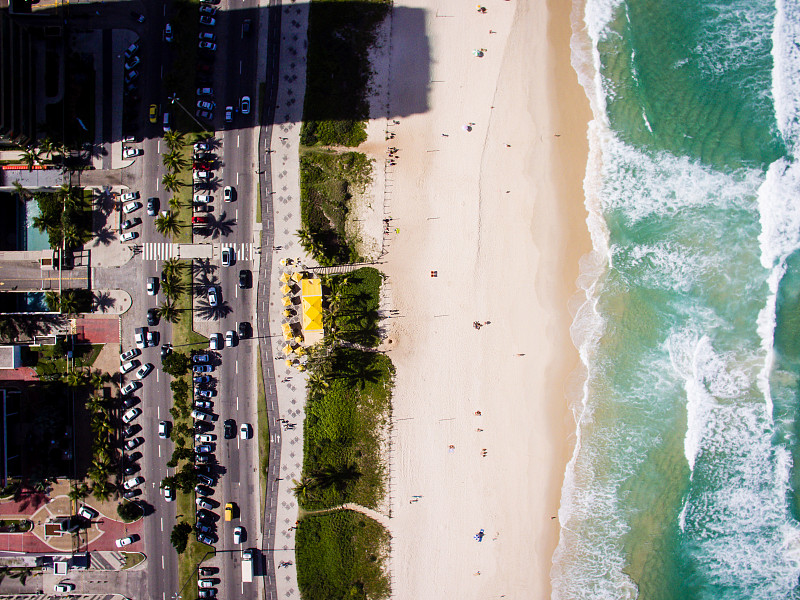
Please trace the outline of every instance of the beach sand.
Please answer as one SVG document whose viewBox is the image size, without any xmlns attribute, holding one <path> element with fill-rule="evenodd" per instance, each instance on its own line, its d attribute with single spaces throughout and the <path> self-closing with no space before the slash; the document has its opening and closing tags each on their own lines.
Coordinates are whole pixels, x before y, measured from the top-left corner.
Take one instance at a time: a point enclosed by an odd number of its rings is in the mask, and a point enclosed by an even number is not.
<svg viewBox="0 0 800 600">
<path fill-rule="evenodd" d="M 389 130 L 397 135 L 385 145 L 398 147 L 397 164 L 386 171 L 388 214 L 392 217 L 382 269 L 388 274 L 387 293 L 396 315 L 389 319 L 387 349 L 397 368 L 391 456 L 392 560 L 393 596 L 401 599 L 548 598 L 550 564 L 559 533 L 557 513 L 564 468 L 572 450 L 574 425 L 566 394 L 568 376 L 580 363 L 569 335 L 569 300 L 575 293 L 579 257 L 591 250 L 581 189 L 587 154 L 588 103 L 569 63 L 570 2 L 538 0 L 489 0 L 482 15 L 473 4 L 448 0 L 397 0 L 392 25 L 390 112 Z M 484 58 L 473 57 L 474 49 L 486 49 Z M 483 528 L 485 535 L 480 543 L 473 537 Z M 475 330 L 473 322 L 491 322 Z"/>
</svg>

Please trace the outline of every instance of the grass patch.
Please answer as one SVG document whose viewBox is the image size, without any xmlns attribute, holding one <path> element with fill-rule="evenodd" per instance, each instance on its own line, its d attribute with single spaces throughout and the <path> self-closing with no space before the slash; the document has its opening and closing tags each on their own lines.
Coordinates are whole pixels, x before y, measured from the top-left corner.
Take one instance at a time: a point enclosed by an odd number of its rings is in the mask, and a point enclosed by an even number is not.
<svg viewBox="0 0 800 600">
<path fill-rule="evenodd" d="M 189 537 L 186 549 L 183 553 L 178 555 L 178 580 L 182 590 L 181 595 L 185 598 L 198 598 L 197 582 L 198 578 L 198 566 L 201 561 L 211 559 L 215 554 L 214 547 L 199 543 L 193 532 Z M 195 515 L 194 494 L 184 494 L 179 491 L 176 498 L 178 514 L 189 515 Z M 192 517 L 189 521 L 192 525 L 194 521 Z"/>
<path fill-rule="evenodd" d="M 263 378 L 263 373 L 261 363 L 260 348 L 257 353 L 257 416 L 259 459 L 260 469 L 259 473 L 261 497 L 265 499 L 266 489 L 266 483 L 268 470 L 270 442 L 269 433 L 269 426 Z"/>
<path fill-rule="evenodd" d="M 384 276 L 376 269 L 368 267 L 345 274 L 328 277 L 326 282 L 329 289 L 329 321 L 326 328 L 336 330 L 339 339 L 366 347 L 377 347 L 380 342 L 379 319 L 380 288 Z"/>
<path fill-rule="evenodd" d="M 389 0 L 345 0 L 329 1 L 313 0 L 309 12 L 306 82 L 301 140 L 302 145 L 338 145 L 355 147 L 366 140 L 365 121 L 369 115 L 369 105 L 367 99 L 371 70 L 368 54 L 369 48 L 375 43 L 377 28 L 389 10 Z"/>
<path fill-rule="evenodd" d="M 368 517 L 352 511 L 337 511 L 330 514 L 304 516 L 298 525 L 296 540 L 296 558 L 299 589 L 304 600 L 329 600 L 335 598 L 364 599 L 376 600 L 389 597 L 390 583 L 384 571 L 384 565 L 388 552 L 389 534 L 383 526 Z"/>
<path fill-rule="evenodd" d="M 388 422 L 391 406 L 391 390 L 394 368 L 389 358 L 383 354 L 339 347 L 326 356 L 312 356 L 304 430 L 304 460 L 301 484 L 303 488 L 298 494 L 299 504 L 305 509 L 322 509 L 334 507 L 347 502 L 353 502 L 372 508 L 376 508 L 385 491 L 385 469 L 381 455 L 381 433 Z"/>
<path fill-rule="evenodd" d="M 355 248 L 355 240 L 347 239 L 346 222 L 349 210 L 348 204 L 354 192 L 365 190 L 371 179 L 371 164 L 365 154 L 354 152 L 336 153 L 307 150 L 300 155 L 301 218 L 303 230 L 300 242 L 323 266 L 359 261 L 359 256 Z"/>
<path fill-rule="evenodd" d="M 146 559 L 143 553 L 137 552 L 124 552 L 125 562 L 123 566 L 122 565 L 122 570 L 128 569 L 133 567 L 141 563 Z"/>
<path fill-rule="evenodd" d="M 192 283 L 191 260 L 184 260 L 186 267 L 179 270 L 181 277 L 181 282 L 187 292 L 180 295 L 176 302 L 176 306 L 181 312 L 181 316 L 178 322 L 173 327 L 173 346 L 179 349 L 183 352 L 188 352 L 191 350 L 200 350 L 208 347 L 209 339 L 193 330 L 192 305 Z"/>
<path fill-rule="evenodd" d="M 29 349 L 26 355 L 25 362 L 35 369 L 40 378 L 46 379 L 53 376 L 67 373 L 66 360 L 66 353 L 67 349 L 63 343 L 49 346 L 42 346 L 37 350 Z M 73 353 L 74 366 L 79 369 L 91 367 L 102 349 L 103 344 L 80 344 L 75 346 Z"/>
</svg>

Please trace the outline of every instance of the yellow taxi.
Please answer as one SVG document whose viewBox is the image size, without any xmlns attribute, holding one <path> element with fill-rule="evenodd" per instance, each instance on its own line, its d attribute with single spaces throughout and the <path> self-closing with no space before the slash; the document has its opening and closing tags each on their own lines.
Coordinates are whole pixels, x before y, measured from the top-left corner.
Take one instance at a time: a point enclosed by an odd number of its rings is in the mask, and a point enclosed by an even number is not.
<svg viewBox="0 0 800 600">
<path fill-rule="evenodd" d="M 156 104 L 151 104 L 149 108 L 149 119 L 150 123 L 156 123 L 158 115 L 158 108 Z"/>
</svg>

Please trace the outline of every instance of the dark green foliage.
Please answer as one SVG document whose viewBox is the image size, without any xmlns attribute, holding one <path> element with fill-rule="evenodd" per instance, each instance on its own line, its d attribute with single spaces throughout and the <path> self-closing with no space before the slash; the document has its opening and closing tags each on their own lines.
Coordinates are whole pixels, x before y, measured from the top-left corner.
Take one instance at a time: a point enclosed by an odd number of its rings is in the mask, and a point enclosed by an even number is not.
<svg viewBox="0 0 800 600">
<path fill-rule="evenodd" d="M 175 468 L 181 460 L 190 460 L 194 455 L 194 451 L 190 448 L 180 447 L 176 447 L 173 452 L 171 459 L 166 463 L 169 468 Z"/>
<path fill-rule="evenodd" d="M 346 275 L 331 276 L 327 281 L 328 292 L 326 296 L 328 299 L 329 317 L 328 327 L 335 329 L 340 340 L 368 347 L 377 347 L 380 342 L 379 321 L 380 288 L 383 278 L 382 274 L 375 268 L 361 268 Z"/>
<path fill-rule="evenodd" d="M 187 354 L 181 352 L 173 351 L 162 359 L 162 367 L 165 372 L 175 377 L 180 377 L 186 374 L 190 367 L 190 360 Z"/>
<path fill-rule="evenodd" d="M 87 199 L 80 188 L 61 187 L 57 192 L 38 192 L 34 195 L 41 213 L 33 219 L 33 226 L 42 231 L 47 232 L 51 248 L 60 249 L 63 241 L 68 249 L 77 248 L 90 239 L 92 235 L 91 226 L 91 196 Z"/>
<path fill-rule="evenodd" d="M 383 571 L 384 561 L 387 554 L 389 535 L 383 526 L 368 517 L 352 511 L 337 511 L 329 514 L 303 517 L 298 526 L 296 541 L 296 557 L 298 582 L 302 598 L 308 600 L 352 599 L 375 600 L 388 597 L 390 589 L 389 582 Z"/>
<path fill-rule="evenodd" d="M 173 529 L 170 535 L 170 542 L 179 554 L 183 553 L 185 550 L 188 542 L 189 536 L 192 531 L 192 526 L 185 521 L 181 521 L 173 527 Z"/>
<path fill-rule="evenodd" d="M 348 502 L 353 502 L 375 508 L 384 492 L 384 468 L 380 455 L 380 433 L 387 421 L 390 409 L 390 391 L 394 369 L 388 357 L 379 353 L 361 351 L 349 348 L 336 348 L 329 356 L 313 358 L 306 411 L 303 475 L 312 483 L 299 498 L 300 505 L 307 509 L 329 508 Z"/>
<path fill-rule="evenodd" d="M 311 3 L 309 16 L 306 85 L 301 143 L 305 145 L 321 144 L 330 145 L 357 146 L 366 139 L 364 120 L 369 118 L 368 91 L 370 72 L 368 51 L 375 41 L 377 28 L 388 12 L 389 3 L 385 1 L 374 2 L 360 1 L 315 1 Z"/>
<path fill-rule="evenodd" d="M 117 510 L 119 517 L 126 522 L 132 522 L 143 516 L 143 511 L 138 503 L 125 501 L 117 506 Z"/>
</svg>

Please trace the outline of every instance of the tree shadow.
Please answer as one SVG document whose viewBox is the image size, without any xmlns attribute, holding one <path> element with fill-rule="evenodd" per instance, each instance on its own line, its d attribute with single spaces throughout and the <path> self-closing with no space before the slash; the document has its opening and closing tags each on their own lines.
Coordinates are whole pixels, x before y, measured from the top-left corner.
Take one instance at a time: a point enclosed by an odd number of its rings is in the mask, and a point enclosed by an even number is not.
<svg viewBox="0 0 800 600">
<path fill-rule="evenodd" d="M 99 311 L 105 313 L 116 305 L 116 299 L 112 297 L 109 292 L 93 292 L 92 305 L 95 312 Z"/>
<path fill-rule="evenodd" d="M 226 317 L 234 311 L 226 301 L 219 302 L 217 306 L 213 307 L 210 305 L 207 299 L 199 299 L 195 308 L 195 315 L 204 320 L 219 320 Z"/>
<path fill-rule="evenodd" d="M 218 218 L 213 215 L 206 213 L 210 218 L 210 223 L 202 227 L 198 227 L 194 228 L 194 233 L 206 238 L 217 239 L 222 236 L 226 236 L 232 233 L 235 220 L 231 219 L 226 219 L 228 213 L 224 212 L 219 215 Z"/>
<path fill-rule="evenodd" d="M 191 264 L 191 271 L 193 276 L 203 276 L 207 277 L 215 272 L 219 268 L 217 264 L 212 264 L 209 259 L 194 259 Z"/>
<path fill-rule="evenodd" d="M 92 246 L 96 247 L 99 245 L 108 246 L 117 239 L 116 233 L 109 228 L 103 227 L 97 230 L 94 235 L 94 240 Z"/>
</svg>

